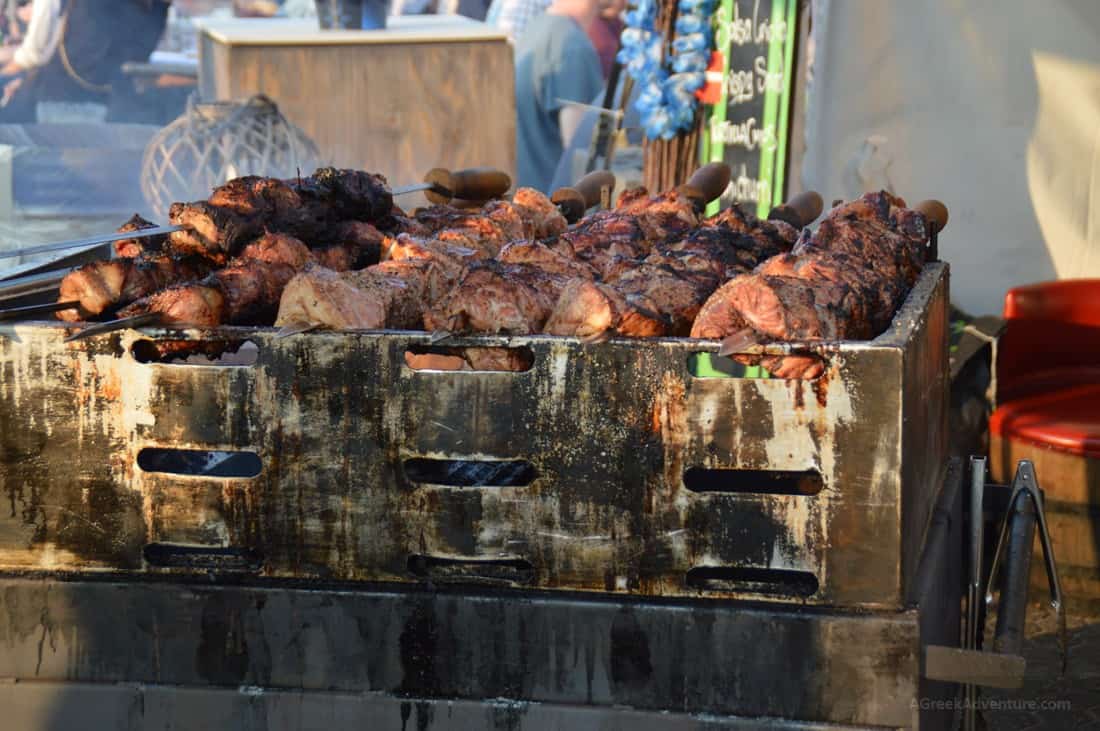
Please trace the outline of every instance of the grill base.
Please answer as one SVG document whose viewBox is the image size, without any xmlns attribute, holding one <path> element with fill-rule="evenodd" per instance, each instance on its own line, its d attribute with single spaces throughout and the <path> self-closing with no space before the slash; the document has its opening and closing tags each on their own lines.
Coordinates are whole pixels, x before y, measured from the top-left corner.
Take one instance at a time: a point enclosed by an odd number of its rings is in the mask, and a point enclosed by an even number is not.
<svg viewBox="0 0 1100 731">
<path fill-rule="evenodd" d="M 353 727 L 448 729 L 642 728 L 646 729 L 761 728 L 806 729 L 865 728 L 947 729 L 951 714 L 934 712 L 935 701 L 955 698 L 955 686 L 920 680 L 922 645 L 958 643 L 961 536 L 961 472 L 955 464 L 941 493 L 919 572 L 920 602 L 900 612 L 851 612 L 725 601 L 627 600 L 545 592 L 420 590 L 400 587 L 328 586 L 267 582 L 233 585 L 225 578 L 199 583 L 9 577 L 0 582 L 0 632 L 8 646 L 0 656 L 0 676 L 18 681 L 0 686 L 7 715 L 25 713 L 25 729 L 83 726 L 122 730 L 185 727 L 322 729 Z"/>
</svg>

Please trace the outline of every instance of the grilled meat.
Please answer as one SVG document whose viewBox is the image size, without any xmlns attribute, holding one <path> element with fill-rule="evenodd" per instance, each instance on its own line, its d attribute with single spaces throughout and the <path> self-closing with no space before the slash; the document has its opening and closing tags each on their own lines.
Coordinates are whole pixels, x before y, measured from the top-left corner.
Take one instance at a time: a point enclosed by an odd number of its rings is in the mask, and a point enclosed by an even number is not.
<svg viewBox="0 0 1100 731">
<path fill-rule="evenodd" d="M 645 232 L 645 238 L 652 244 L 672 237 L 683 236 L 700 224 L 692 201 L 676 191 L 671 191 L 651 197 L 644 186 L 622 192 L 615 209 L 615 213 L 635 216 Z"/>
<path fill-rule="evenodd" d="M 808 340 L 867 339 L 871 334 L 869 323 L 852 315 L 860 311 L 859 295 L 842 282 L 756 274 L 735 277 L 716 291 L 699 312 L 691 332 L 693 338 L 721 338 L 748 327 L 766 339 L 779 341 Z"/>
<path fill-rule="evenodd" d="M 189 203 L 173 203 L 169 210 L 169 222 L 174 225 L 183 226 L 184 230 L 174 232 L 169 235 L 169 245 L 175 253 L 205 256 L 218 263 L 224 262 L 242 246 L 261 232 L 263 223 L 257 218 L 242 217 L 230 209 L 218 207 L 206 201 Z"/>
<path fill-rule="evenodd" d="M 816 232 L 804 231 L 793 253 L 809 253 L 813 248 L 847 253 L 860 258 L 875 270 L 903 279 L 907 288 L 915 281 L 923 265 L 928 234 L 927 220 L 918 212 L 904 208 L 904 200 L 883 192 L 866 194 L 860 198 L 832 209 L 822 221 Z"/>
<path fill-rule="evenodd" d="M 906 293 L 904 283 L 892 276 L 883 276 L 852 255 L 841 252 L 814 250 L 800 255 L 785 254 L 774 257 L 760 265 L 756 272 L 760 274 L 792 277 L 800 279 L 846 285 L 857 294 L 859 302 L 853 313 L 854 318 L 869 321 L 869 329 L 876 334 L 886 328 Z"/>
<path fill-rule="evenodd" d="M 298 240 L 283 234 L 268 234 L 244 249 L 241 256 L 232 261 L 229 266 L 215 271 L 198 281 L 170 286 L 134 302 L 120 311 L 122 317 L 152 312 L 160 313 L 165 324 L 211 327 L 222 324 L 254 323 L 270 323 L 274 318 L 284 287 L 296 273 L 313 261 L 312 253 Z"/>
<path fill-rule="evenodd" d="M 595 269 L 589 264 L 564 252 L 561 248 L 554 248 L 540 241 L 528 240 L 519 240 L 510 243 L 503 247 L 496 258 L 500 262 L 508 264 L 525 264 L 534 266 L 548 273 L 570 278 L 576 277 L 595 279 L 598 275 Z"/>
<path fill-rule="evenodd" d="M 425 303 L 439 298 L 446 284 L 439 266 L 428 259 L 383 262 L 359 271 L 339 273 L 317 266 L 297 275 L 285 287 L 275 325 L 283 326 L 301 324 L 338 329 L 415 329 L 421 326 Z"/>
<path fill-rule="evenodd" d="M 542 329 L 545 334 L 573 336 L 589 339 L 598 339 L 611 334 L 617 334 L 628 337 L 651 337 L 667 335 L 669 331 L 669 320 L 658 312 L 656 304 L 642 295 L 625 296 L 612 286 L 582 278 L 574 278 L 563 287 L 555 306 Z"/>
<path fill-rule="evenodd" d="M 479 209 L 462 210 L 447 206 L 434 206 L 417 211 L 415 218 L 420 225 L 438 236 L 446 232 L 451 237 L 467 237 L 465 244 L 486 249 L 493 256 L 504 243 L 512 240 L 550 237 L 564 232 L 567 226 L 566 221 L 557 208 L 544 194 L 529 188 L 519 188 L 511 201 L 490 201 Z"/>
<path fill-rule="evenodd" d="M 472 265 L 457 284 L 438 302 L 428 308 L 423 319 L 427 330 L 441 330 L 450 332 L 527 334 L 539 332 L 551 313 L 568 279 L 530 264 L 508 264 L 495 261 L 486 261 Z"/>
<path fill-rule="evenodd" d="M 73 322 L 105 313 L 117 306 L 130 303 L 173 283 L 203 277 L 211 271 L 213 265 L 202 257 L 175 257 L 165 254 L 152 254 L 138 257 L 91 262 L 76 269 L 65 276 L 59 287 L 59 302 L 75 301 L 80 303 L 79 309 L 69 309 L 56 312 L 58 319 Z"/>
<path fill-rule="evenodd" d="M 415 259 L 429 260 L 435 262 L 449 282 L 457 282 L 468 267 L 475 262 L 488 260 L 489 256 L 483 249 L 467 247 L 458 243 L 441 241 L 435 238 L 420 238 L 402 234 L 394 238 L 385 240 L 383 255 L 384 260 L 401 261 Z"/>
<path fill-rule="evenodd" d="M 559 235 L 567 229 L 568 225 L 566 220 L 557 207 L 546 195 L 532 188 L 518 188 L 513 196 L 512 203 L 522 208 L 521 212 L 532 226 L 532 230 L 529 237 L 540 238 L 547 238 Z"/>
<path fill-rule="evenodd" d="M 717 290 L 702 307 L 691 330 L 692 337 L 724 338 L 750 332 L 752 341 L 793 341 L 869 339 L 884 329 L 922 268 L 928 225 L 921 214 L 904 208 L 904 201 L 885 192 L 869 194 L 831 210 L 813 235 L 806 229 L 790 254 L 781 254 L 762 263 L 753 274 L 737 276 Z M 810 356 L 735 356 L 743 363 L 759 362 L 777 377 L 813 377 L 823 372 L 823 362 Z"/>
<path fill-rule="evenodd" d="M 314 174 L 304 179 L 288 181 L 304 202 L 323 203 L 337 220 L 349 220 L 372 221 L 380 219 L 390 214 L 393 208 L 393 198 L 384 176 L 356 170 L 327 167 L 316 170 Z"/>
<path fill-rule="evenodd" d="M 678 270 L 666 263 L 654 263 L 647 258 L 646 262 L 609 280 L 607 284 L 627 299 L 646 303 L 646 309 L 656 313 L 667 322 L 667 334 L 675 336 L 687 336 L 696 315 L 717 284 L 716 278 Z"/>
<path fill-rule="evenodd" d="M 337 243 L 346 232 L 346 221 L 372 221 L 390 216 L 393 206 L 392 196 L 382 177 L 359 171 L 322 168 L 309 177 L 292 182 L 255 176 L 237 178 L 215 189 L 207 201 L 172 204 L 169 213 L 170 222 L 187 229 L 170 235 L 170 244 L 175 251 L 208 256 L 220 263 L 232 256 L 248 241 L 267 231 L 288 233 L 316 244 Z"/>
<path fill-rule="evenodd" d="M 739 205 L 734 205 L 703 221 L 704 227 L 722 227 L 748 236 L 755 240 L 763 250 L 772 250 L 776 253 L 790 250 L 797 240 L 799 233 L 794 227 L 783 221 L 762 220 L 745 211 Z"/>
<path fill-rule="evenodd" d="M 553 246 L 567 256 L 588 263 L 604 278 L 609 278 L 622 269 L 625 263 L 630 263 L 646 255 L 650 249 L 650 244 L 642 227 L 636 217 L 613 211 L 597 212 L 557 238 Z"/>
<path fill-rule="evenodd" d="M 144 298 L 163 288 L 200 279 L 214 271 L 216 265 L 207 257 L 154 254 L 131 258 L 92 262 L 69 273 L 61 282 L 59 301 L 78 301 L 81 307 L 57 312 L 57 318 L 69 321 L 78 321 L 88 316 L 96 316 Z M 323 262 L 333 268 L 346 269 L 363 258 L 363 244 L 335 245 L 311 253 L 298 239 L 282 234 L 268 234 L 243 247 L 240 259 L 284 263 L 299 269 L 314 261 Z"/>
<path fill-rule="evenodd" d="M 162 249 L 167 240 L 167 235 L 162 234 L 157 236 L 119 240 L 114 243 L 114 249 L 117 256 L 124 258 L 133 258 L 145 253 L 156 253 Z M 118 229 L 117 233 L 128 233 L 157 227 L 157 225 L 145 219 L 138 214 L 134 214 L 131 218 Z"/>
</svg>

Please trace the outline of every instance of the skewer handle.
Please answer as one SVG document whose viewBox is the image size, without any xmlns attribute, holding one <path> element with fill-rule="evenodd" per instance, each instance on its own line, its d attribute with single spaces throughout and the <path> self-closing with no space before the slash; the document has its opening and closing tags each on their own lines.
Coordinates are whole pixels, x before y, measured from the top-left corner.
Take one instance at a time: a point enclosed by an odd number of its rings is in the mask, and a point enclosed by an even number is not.
<svg viewBox="0 0 1100 731">
<path fill-rule="evenodd" d="M 589 173 L 579 180 L 574 186 L 561 188 L 554 192 L 551 197 L 552 202 L 557 204 L 568 222 L 572 223 L 580 219 L 589 208 L 600 204 L 603 199 L 605 189 L 609 197 L 615 185 L 616 179 L 612 172 L 600 170 Z"/>
<path fill-rule="evenodd" d="M 483 202 L 504 195 L 511 186 L 511 178 L 504 172 L 489 167 L 482 167 L 454 171 L 438 168 L 430 170 L 424 178 L 424 182 L 437 184 L 450 191 L 454 199 Z M 434 191 L 430 190 L 424 193 L 431 203 L 442 205 L 449 203 L 451 199 Z"/>
<path fill-rule="evenodd" d="M 796 228 L 800 229 L 812 223 L 822 212 L 824 205 L 822 197 L 815 191 L 805 191 L 792 197 L 782 204 L 772 209 L 767 218 L 773 220 L 782 220 Z"/>
<path fill-rule="evenodd" d="M 944 204 L 937 200 L 931 199 L 917 203 L 914 207 L 914 209 L 926 216 L 934 227 L 937 233 L 942 231 L 945 227 L 949 218 L 949 214 L 948 210 Z"/>
<path fill-rule="evenodd" d="M 704 207 L 723 193 L 728 186 L 731 178 L 731 170 L 727 164 L 719 162 L 714 162 L 700 167 L 690 178 L 686 183 L 677 189 L 681 194 L 690 199 L 700 208 Z"/>
</svg>

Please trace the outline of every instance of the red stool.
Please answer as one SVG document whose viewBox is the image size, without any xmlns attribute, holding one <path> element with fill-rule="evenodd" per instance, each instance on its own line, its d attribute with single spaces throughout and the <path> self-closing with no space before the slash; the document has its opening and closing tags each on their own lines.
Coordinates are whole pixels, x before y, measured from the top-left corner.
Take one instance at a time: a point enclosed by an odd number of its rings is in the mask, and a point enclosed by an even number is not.
<svg viewBox="0 0 1100 731">
<path fill-rule="evenodd" d="M 1041 283 L 1013 289 L 1006 294 L 1004 313 L 1006 328 L 997 348 L 997 408 L 990 419 L 990 462 L 992 479 L 1001 483 L 1011 482 L 1017 459 L 1033 460 L 1039 481 L 1046 494 L 1048 522 L 1067 595 L 1100 599 L 1100 278 Z"/>
</svg>

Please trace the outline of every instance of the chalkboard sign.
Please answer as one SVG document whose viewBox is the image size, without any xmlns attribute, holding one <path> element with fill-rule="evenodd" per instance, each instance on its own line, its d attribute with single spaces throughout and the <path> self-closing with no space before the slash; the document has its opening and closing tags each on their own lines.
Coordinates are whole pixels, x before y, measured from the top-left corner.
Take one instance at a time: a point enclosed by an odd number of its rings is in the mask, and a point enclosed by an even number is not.
<svg viewBox="0 0 1100 731">
<path fill-rule="evenodd" d="M 784 199 L 793 81 L 795 73 L 795 45 L 798 35 L 798 0 L 722 0 L 715 17 L 716 54 L 708 74 L 708 83 L 721 82 L 716 103 L 708 109 L 702 155 L 703 162 L 724 161 L 732 168 L 731 184 L 719 201 L 711 204 L 711 213 L 737 202 L 763 218 Z"/>
</svg>

